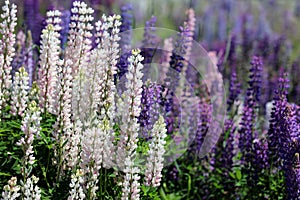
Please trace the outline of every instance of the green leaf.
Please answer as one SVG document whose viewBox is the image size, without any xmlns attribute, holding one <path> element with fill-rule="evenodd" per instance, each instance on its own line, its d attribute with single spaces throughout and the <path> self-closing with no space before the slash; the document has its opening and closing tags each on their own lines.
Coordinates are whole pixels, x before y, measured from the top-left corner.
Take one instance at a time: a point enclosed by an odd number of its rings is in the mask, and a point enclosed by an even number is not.
<svg viewBox="0 0 300 200">
<path fill-rule="evenodd" d="M 241 180 L 242 176 L 241 170 L 238 169 L 236 172 L 236 176 L 237 180 Z"/>
</svg>

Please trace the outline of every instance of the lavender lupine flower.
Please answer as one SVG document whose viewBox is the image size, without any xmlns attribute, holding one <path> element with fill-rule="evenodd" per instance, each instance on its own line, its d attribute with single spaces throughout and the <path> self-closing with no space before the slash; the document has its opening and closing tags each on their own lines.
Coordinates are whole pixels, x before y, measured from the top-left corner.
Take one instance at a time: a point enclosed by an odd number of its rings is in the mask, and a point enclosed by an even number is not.
<svg viewBox="0 0 300 200">
<path fill-rule="evenodd" d="M 16 16 L 17 8 L 15 4 L 10 4 L 10 0 L 6 0 L 4 5 L 2 8 L 3 13 L 1 15 L 2 21 L 0 24 L 0 33 L 2 36 L 0 42 L 0 113 L 2 108 L 7 102 L 9 98 L 10 94 L 10 90 L 12 85 L 12 78 L 11 74 L 13 58 L 15 54 L 15 49 L 14 47 L 16 39 L 15 30 L 17 18 Z"/>
<path fill-rule="evenodd" d="M 19 115 L 22 117 L 24 116 L 28 101 L 29 85 L 29 80 L 28 73 L 26 72 L 24 67 L 21 67 L 18 72 L 16 72 L 13 84 L 12 93 L 11 109 L 11 113 L 14 115 Z"/>
<path fill-rule="evenodd" d="M 141 131 L 142 133 L 141 137 L 148 139 L 152 136 L 150 136 L 150 131 L 152 130 L 154 123 L 158 120 L 159 112 L 159 106 L 161 103 L 161 87 L 154 83 L 150 83 L 143 86 L 141 105 L 142 106 L 140 116 L 139 115 L 138 121 L 140 124 Z"/>
<path fill-rule="evenodd" d="M 43 31 L 41 38 L 41 50 L 39 66 L 40 64 L 39 74 L 39 80 L 38 82 L 40 90 L 40 99 L 39 103 L 44 112 L 48 111 L 55 114 L 57 112 L 56 108 L 57 98 L 57 90 L 56 86 L 57 80 L 57 68 L 59 60 L 60 48 L 60 41 L 59 39 L 60 35 L 58 31 L 60 31 L 60 27 L 58 24 L 60 13 L 59 11 L 49 11 L 47 14 L 49 18 L 47 19 L 48 25 Z"/>
<path fill-rule="evenodd" d="M 16 177 L 12 177 L 8 182 L 8 184 L 4 186 L 2 194 L 2 199 L 0 200 L 13 200 L 18 199 L 18 197 L 22 194 L 19 192 L 21 188 L 19 187 L 21 186 L 17 185 L 17 179 Z"/>
<path fill-rule="evenodd" d="M 139 199 L 139 183 L 138 181 L 140 178 L 138 174 L 140 169 L 134 166 L 134 161 L 136 153 L 138 138 L 139 125 L 136 118 L 140 115 L 141 109 L 140 107 L 142 94 L 142 84 L 143 86 L 142 78 L 143 74 L 141 71 L 144 66 L 140 63 L 143 61 L 143 57 L 139 54 L 141 50 L 132 50 L 132 56 L 128 60 L 130 63 L 126 77 L 128 81 L 126 83 L 126 90 L 123 95 L 124 99 L 119 108 L 121 116 L 122 123 L 120 127 L 121 131 L 120 140 L 117 145 L 117 163 L 120 168 L 124 169 L 125 175 L 123 183 L 122 194 L 122 199 Z"/>
<path fill-rule="evenodd" d="M 148 186 L 153 185 L 151 186 L 157 187 L 161 184 L 160 183 L 162 176 L 161 172 L 163 168 L 163 163 L 164 159 L 163 156 L 165 152 L 164 146 L 166 142 L 165 139 L 167 135 L 166 134 L 166 126 L 164 120 L 164 119 L 161 115 L 155 124 L 151 132 L 152 139 L 150 144 L 148 153 L 149 155 L 147 159 L 146 169 L 145 174 L 145 185 Z"/>
</svg>

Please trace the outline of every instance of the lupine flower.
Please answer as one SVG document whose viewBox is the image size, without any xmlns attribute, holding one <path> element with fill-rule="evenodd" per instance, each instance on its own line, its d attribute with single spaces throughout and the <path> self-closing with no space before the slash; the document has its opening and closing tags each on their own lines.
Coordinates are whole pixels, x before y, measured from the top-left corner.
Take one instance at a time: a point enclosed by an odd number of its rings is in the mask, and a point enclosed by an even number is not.
<svg viewBox="0 0 300 200">
<path fill-rule="evenodd" d="M 104 149 L 103 149 L 105 137 L 103 130 L 100 128 L 93 127 L 93 128 L 85 130 L 81 141 L 81 150 L 80 155 L 81 159 L 80 166 L 84 173 L 84 177 L 85 193 L 87 198 L 90 199 L 96 199 L 96 191 L 98 190 L 98 186 L 97 186 L 99 178 L 99 171 L 101 167 L 101 165 L 103 161 L 103 153 Z"/>
<path fill-rule="evenodd" d="M 72 69 L 72 75 L 74 79 L 72 89 L 73 87 L 72 104 L 73 118 L 79 118 L 83 119 L 88 108 L 88 101 L 83 100 L 83 96 L 88 96 L 88 86 L 86 76 L 88 73 L 88 68 L 90 57 L 90 51 L 92 47 L 92 43 L 91 39 L 92 35 L 93 25 L 91 24 L 94 19 L 91 15 L 95 12 L 92 8 L 88 7 L 86 3 L 77 1 L 74 1 L 73 6 L 71 10 L 71 21 L 69 27 L 70 28 L 67 47 L 65 51 L 65 59 L 69 59 L 73 62 Z"/>
<path fill-rule="evenodd" d="M 173 105 L 177 101 L 174 99 L 176 90 L 180 92 L 183 87 L 184 80 L 185 76 L 180 76 L 181 72 L 185 75 L 186 70 L 185 66 L 186 62 L 184 58 L 185 58 L 186 54 L 186 49 L 188 49 L 191 44 L 191 33 L 188 28 L 188 24 L 184 22 L 184 27 L 180 27 L 180 32 L 178 35 L 170 61 L 170 66 L 167 72 L 166 77 L 164 81 L 166 91 L 164 97 L 164 103 L 166 115 L 165 121 L 166 119 L 168 133 L 171 133 L 173 130 L 173 124 L 177 122 L 178 118 L 179 111 L 173 109 L 180 107 Z M 178 88 L 176 87 L 181 86 Z"/>
<path fill-rule="evenodd" d="M 13 84 L 12 94 L 11 111 L 13 115 L 19 115 L 22 117 L 24 116 L 28 101 L 29 84 L 29 80 L 28 73 L 26 72 L 24 67 L 19 68 L 19 72 L 16 72 Z"/>
<path fill-rule="evenodd" d="M 287 103 L 286 95 L 288 94 L 289 82 L 289 81 L 285 76 L 281 76 L 278 81 L 279 83 L 278 88 L 279 89 L 275 91 L 275 96 L 274 96 L 272 109 L 271 116 L 269 124 L 268 137 L 268 142 L 269 152 L 268 150 L 270 160 L 273 164 L 274 166 L 278 166 L 280 158 L 279 159 L 278 153 L 278 149 L 279 149 L 281 145 L 279 141 L 280 141 L 280 134 L 281 130 L 280 128 L 281 124 L 282 112 L 284 109 Z"/>
<path fill-rule="evenodd" d="M 64 61 L 65 60 L 58 62 L 57 75 L 57 89 L 58 93 L 57 112 L 57 117 L 56 122 L 53 127 L 53 139 L 57 142 L 58 146 L 54 149 L 56 161 L 55 159 L 54 164 L 60 164 L 59 168 L 65 169 L 65 162 L 68 158 L 67 154 L 68 154 L 71 147 L 71 139 L 74 133 L 73 129 L 72 116 L 71 104 L 72 96 L 72 71 L 71 64 L 72 64 L 70 60 Z M 65 143 L 65 146 L 62 145 Z"/>
<path fill-rule="evenodd" d="M 224 148 L 221 153 L 221 160 L 220 158 L 221 167 L 223 167 L 228 170 L 230 170 L 233 165 L 233 158 L 235 154 L 234 149 L 234 139 L 236 128 L 234 125 L 233 121 L 228 119 L 228 120 L 225 121 L 224 130 L 225 135 L 224 139 L 226 142 L 226 144 Z M 226 175 L 228 175 L 227 173 Z"/>
<path fill-rule="evenodd" d="M 207 133 L 212 119 L 211 117 L 212 111 L 212 107 L 210 103 L 208 102 L 204 98 L 202 99 L 201 99 L 198 105 L 199 107 L 199 113 L 201 115 L 197 117 L 198 121 L 198 127 L 197 131 L 195 135 L 195 138 L 192 144 L 191 145 L 191 150 L 189 150 L 193 153 L 199 154 L 200 151 L 205 137 Z"/>
<path fill-rule="evenodd" d="M 67 150 L 67 155 L 65 158 L 67 163 L 66 163 L 69 169 L 76 169 L 77 165 L 79 164 L 80 158 L 80 145 L 82 137 L 83 127 L 83 123 L 78 119 L 74 122 L 73 127 L 73 134 L 67 139 L 71 140 L 67 143 L 66 152 Z"/>
<path fill-rule="evenodd" d="M 48 12 L 49 18 L 47 27 L 43 31 L 41 38 L 41 50 L 40 59 L 39 66 L 40 64 L 39 75 L 39 82 L 38 80 L 40 91 L 40 99 L 39 103 L 44 112 L 47 110 L 50 112 L 55 114 L 57 112 L 56 108 L 57 98 L 57 91 L 56 87 L 57 81 L 57 68 L 59 60 L 60 48 L 60 42 L 59 38 L 60 36 L 59 32 L 60 27 L 57 23 L 58 17 L 61 13 L 58 11 Z"/>
<path fill-rule="evenodd" d="M 71 175 L 71 181 L 70 186 L 71 190 L 69 192 L 68 200 L 84 200 L 86 196 L 83 189 L 84 180 L 83 176 L 84 174 L 83 170 L 79 169 L 77 169 L 76 173 Z"/>
<path fill-rule="evenodd" d="M 185 45 L 184 43 L 185 51 L 184 57 L 185 61 L 185 67 L 184 71 L 187 71 L 187 68 L 189 68 L 189 63 L 191 51 L 192 51 L 193 39 L 195 32 L 196 20 L 195 15 L 195 11 L 191 8 L 190 8 L 186 11 L 187 19 L 185 23 L 187 27 L 187 29 L 185 35 L 184 34 L 185 40 Z M 188 77 L 187 75 L 186 77 Z"/>
<path fill-rule="evenodd" d="M 94 29 L 91 23 L 94 19 L 91 15 L 95 12 L 92 8 L 88 7 L 86 3 L 77 1 L 73 1 L 73 6 L 71 10 L 71 21 L 69 25 L 70 30 L 69 31 L 68 42 L 65 55 L 66 59 L 70 59 L 73 64 L 73 76 L 77 74 L 79 69 L 85 69 L 88 64 L 89 56 L 92 45 L 91 47 L 92 42 L 90 38 L 92 37 L 91 31 Z"/>
<path fill-rule="evenodd" d="M 24 188 L 22 188 L 23 192 L 24 200 L 40 200 L 41 198 L 41 191 L 39 187 L 38 188 L 37 183 L 39 179 L 33 175 L 31 177 L 27 178 L 25 184 L 24 183 Z"/>
<path fill-rule="evenodd" d="M 138 119 L 139 124 L 140 122 L 141 130 L 142 133 L 141 136 L 149 139 L 151 137 L 149 134 L 153 127 L 154 123 L 158 120 L 159 110 L 159 106 L 161 102 L 161 87 L 157 85 L 154 83 L 148 85 L 144 85 L 143 87 L 141 103 L 142 108 L 141 113 Z"/>
<path fill-rule="evenodd" d="M 256 123 L 256 110 L 260 99 L 261 81 L 261 74 L 262 68 L 263 62 L 262 64 L 261 58 L 257 57 L 254 56 L 251 62 L 250 74 L 249 77 L 248 86 L 246 94 L 246 101 L 244 107 L 244 112 L 242 118 L 240 131 L 239 129 L 240 136 L 239 141 L 239 147 L 243 156 L 242 155 L 242 160 L 246 162 L 247 163 L 251 162 L 251 155 L 252 145 L 254 134 L 253 136 L 255 121 Z"/>
<path fill-rule="evenodd" d="M 33 146 L 34 137 L 39 137 L 40 129 L 41 131 L 40 122 L 41 120 L 39 108 L 37 106 L 35 101 L 34 101 L 29 104 L 29 105 L 24 118 L 23 117 L 21 129 L 25 136 L 20 139 L 17 143 L 17 145 L 21 146 L 25 154 L 23 159 L 24 161 L 24 166 L 32 165 L 34 163 L 35 159 L 33 155 Z"/>
<path fill-rule="evenodd" d="M 134 166 L 135 150 L 137 148 L 139 125 L 136 118 L 140 115 L 141 109 L 140 107 L 142 94 L 142 84 L 143 86 L 142 78 L 143 74 L 141 71 L 144 66 L 140 63 L 143 61 L 143 57 L 139 54 L 141 50 L 133 50 L 132 53 L 133 54 L 128 60 L 130 64 L 128 68 L 128 72 L 126 75 L 127 81 L 125 86 L 126 90 L 123 95 L 125 99 L 124 99 L 122 104 L 120 108 L 121 116 L 122 123 L 120 127 L 121 131 L 120 138 L 117 149 L 117 163 L 120 168 L 125 172 L 122 191 L 122 199 L 139 199 L 139 183 L 138 181 L 140 178 L 138 174 L 140 170 Z"/>
<path fill-rule="evenodd" d="M 153 185 L 151 186 L 157 187 L 161 184 L 160 183 L 162 176 L 161 172 L 163 168 L 163 163 L 164 159 L 163 156 L 165 151 L 164 146 L 166 142 L 165 140 L 164 140 L 167 135 L 166 134 L 166 129 L 164 119 L 161 115 L 156 123 L 155 123 L 153 128 L 151 132 L 152 139 L 150 145 L 149 144 L 149 149 L 146 167 L 145 176 L 145 185 L 148 186 Z"/>
<path fill-rule="evenodd" d="M 266 170 L 269 166 L 268 148 L 268 144 L 266 140 L 262 139 L 255 138 L 253 141 L 253 155 L 254 159 L 253 159 L 252 163 L 254 170 L 254 177 L 251 178 L 256 181 L 256 185 L 257 184 L 259 177 L 260 173 L 262 173 L 265 168 Z"/>
<path fill-rule="evenodd" d="M 115 15 L 107 17 L 103 14 L 102 21 L 96 23 L 97 38 L 96 42 L 98 46 L 92 53 L 91 58 L 92 58 L 91 65 L 93 71 L 89 72 L 95 74 L 94 79 L 91 84 L 92 85 L 91 90 L 92 102 L 91 108 L 99 113 L 100 119 L 106 118 L 112 122 L 114 118 L 115 101 L 114 101 L 116 90 L 114 83 L 114 77 L 117 73 L 117 67 L 116 67 L 119 56 L 120 49 L 118 43 L 120 39 L 119 33 L 121 24 L 119 15 Z M 100 71 L 97 67 L 101 66 Z"/>
<path fill-rule="evenodd" d="M 294 162 L 296 153 L 300 154 L 299 153 L 299 146 L 298 146 L 300 139 L 299 124 L 297 123 L 296 112 L 295 107 L 287 105 L 285 110 L 283 112 L 283 116 L 281 126 L 281 131 L 279 136 L 280 140 L 279 155 L 283 162 L 283 169 L 285 173 L 286 192 L 289 199 L 297 199 L 300 195 L 300 185 L 297 181 L 297 175 L 294 169 Z"/>
<path fill-rule="evenodd" d="M 0 98 L 0 110 L 2 110 L 2 107 L 6 104 L 8 99 L 9 99 L 12 82 L 11 72 L 12 68 L 12 64 L 13 58 L 15 54 L 15 49 L 14 47 L 16 39 L 15 30 L 17 18 L 16 16 L 17 8 L 15 4 L 10 4 L 10 0 L 5 0 L 5 4 L 2 8 L 3 13 L 1 15 L 2 21 L 0 24 L 0 33 L 2 36 L 0 42 Z"/>
<path fill-rule="evenodd" d="M 19 192 L 21 188 L 19 187 L 21 186 L 17 185 L 17 179 L 16 177 L 12 177 L 8 182 L 8 184 L 4 186 L 2 194 L 2 199 L 0 200 L 13 200 L 18 199 L 18 197 L 22 194 Z"/>
</svg>

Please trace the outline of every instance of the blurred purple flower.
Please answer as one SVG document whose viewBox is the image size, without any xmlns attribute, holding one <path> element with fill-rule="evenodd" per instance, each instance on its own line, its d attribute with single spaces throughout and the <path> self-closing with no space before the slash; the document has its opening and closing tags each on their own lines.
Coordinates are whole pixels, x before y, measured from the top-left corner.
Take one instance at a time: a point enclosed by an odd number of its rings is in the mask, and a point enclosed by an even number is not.
<svg viewBox="0 0 300 200">
<path fill-rule="evenodd" d="M 230 111 L 232 108 L 232 106 L 237 99 L 241 91 L 241 85 L 238 80 L 237 77 L 237 75 L 234 69 L 233 68 L 233 72 L 231 72 L 231 76 L 229 90 L 229 96 L 227 101 L 228 109 L 226 110 Z"/>
<path fill-rule="evenodd" d="M 42 27 L 43 29 L 42 23 L 43 19 L 41 15 L 40 16 L 39 4 L 39 0 L 24 0 L 23 4 L 24 6 L 24 19 L 27 30 L 30 30 L 32 33 L 33 43 L 39 45 L 40 43 L 40 38 Z"/>
<path fill-rule="evenodd" d="M 155 48 L 157 44 L 157 37 L 155 33 L 156 29 L 155 27 L 156 25 L 157 18 L 154 16 L 152 16 L 149 21 L 146 22 L 144 29 L 144 34 L 142 44 L 142 51 L 141 53 L 144 58 L 143 65 L 144 63 L 144 68 L 143 70 L 144 76 L 143 78 L 145 82 L 149 77 L 150 74 L 149 73 L 150 66 L 155 52 Z"/>
<path fill-rule="evenodd" d="M 61 45 L 62 49 L 64 49 L 67 43 L 68 34 L 69 30 L 69 26 L 71 14 L 69 10 L 66 10 L 62 12 L 62 15 L 61 20 L 62 18 L 61 30 L 60 35 L 61 33 Z"/>
</svg>

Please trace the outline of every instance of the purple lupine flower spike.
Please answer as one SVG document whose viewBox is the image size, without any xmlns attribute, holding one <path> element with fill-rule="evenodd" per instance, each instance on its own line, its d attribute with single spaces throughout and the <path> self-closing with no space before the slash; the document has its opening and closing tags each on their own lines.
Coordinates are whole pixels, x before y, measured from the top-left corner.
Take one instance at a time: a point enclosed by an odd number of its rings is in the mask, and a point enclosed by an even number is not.
<svg viewBox="0 0 300 200">
<path fill-rule="evenodd" d="M 252 179 L 257 183 L 258 182 L 259 174 L 264 170 L 262 169 L 266 169 L 269 167 L 268 156 L 268 145 L 267 141 L 263 139 L 259 139 L 256 137 L 253 141 L 253 156 L 254 158 L 251 163 L 254 170 Z"/>
<path fill-rule="evenodd" d="M 278 80 L 279 84 L 277 90 L 275 90 L 275 94 L 273 100 L 273 105 L 271 113 L 271 118 L 269 124 L 270 124 L 268 132 L 268 144 L 269 148 L 268 155 L 269 153 L 270 162 L 272 162 L 274 166 L 278 166 L 279 164 L 279 160 L 278 151 L 280 144 L 279 139 L 280 141 L 281 121 L 282 115 L 282 111 L 286 105 L 287 101 L 286 96 L 288 93 L 289 84 L 289 80 L 287 79 L 286 75 L 281 75 L 281 76 Z"/>
<path fill-rule="evenodd" d="M 199 104 L 199 110 L 200 110 L 198 118 L 197 116 L 198 122 L 198 126 L 193 143 L 189 146 L 191 146 L 189 151 L 190 153 L 198 155 L 198 153 L 201 149 L 205 137 L 207 133 L 212 119 L 211 117 L 212 112 L 212 108 L 211 104 L 204 99 L 203 98 Z"/>
<path fill-rule="evenodd" d="M 250 73 L 250 80 L 248 81 L 249 87 L 247 91 L 247 97 L 248 95 L 247 102 L 249 104 L 251 104 L 252 98 L 254 98 L 253 100 L 257 102 L 257 104 L 260 100 L 261 90 L 261 86 L 262 80 L 261 82 L 263 66 L 262 58 L 254 56 L 251 62 L 252 68 L 251 66 Z"/>
<path fill-rule="evenodd" d="M 225 122 L 224 129 L 225 133 L 228 133 L 228 135 L 226 139 L 226 144 L 224 149 L 221 153 L 221 158 L 220 162 L 222 163 L 222 167 L 223 167 L 228 170 L 230 170 L 233 164 L 234 150 L 234 134 L 236 130 L 236 128 L 233 122 L 233 120 L 226 120 Z M 227 173 L 226 175 L 228 175 Z"/>
<path fill-rule="evenodd" d="M 138 121 L 140 124 L 141 131 L 142 133 L 141 137 L 145 138 L 146 139 L 150 139 L 151 136 L 149 134 L 154 124 L 158 119 L 159 115 L 159 107 L 161 103 L 161 88 L 160 86 L 155 84 L 156 83 L 150 83 L 148 84 L 143 86 L 142 96 L 141 101 L 141 112 Z"/>
<path fill-rule="evenodd" d="M 241 124 L 240 122 L 241 127 L 239 131 L 240 136 L 239 143 L 239 147 L 241 151 L 242 155 L 242 161 L 245 161 L 245 164 L 249 164 L 251 161 L 251 156 L 253 137 L 254 137 L 253 133 L 254 125 L 256 117 L 256 110 L 260 99 L 261 85 L 261 78 L 262 68 L 263 64 L 261 58 L 259 57 L 254 56 L 251 62 L 250 74 L 249 77 L 248 86 L 246 94 L 246 99 L 244 107 L 244 112 L 243 114 Z"/>
</svg>

